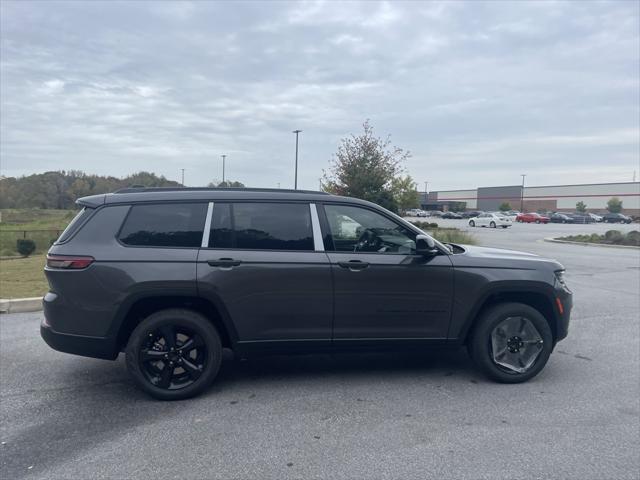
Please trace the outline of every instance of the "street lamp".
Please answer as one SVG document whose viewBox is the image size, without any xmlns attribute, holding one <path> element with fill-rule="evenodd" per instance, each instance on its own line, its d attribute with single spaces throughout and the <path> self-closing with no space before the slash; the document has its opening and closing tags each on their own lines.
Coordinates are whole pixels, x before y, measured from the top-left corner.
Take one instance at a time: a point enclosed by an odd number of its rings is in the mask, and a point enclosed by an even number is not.
<svg viewBox="0 0 640 480">
<path fill-rule="evenodd" d="M 298 137 L 300 132 L 301 134 L 302 130 L 301 130 L 296 129 L 291 133 L 295 133 L 296 137 L 295 158 L 295 172 L 294 189 L 297 190 L 297 186 L 298 166 Z"/>
<path fill-rule="evenodd" d="M 181 184 L 183 188 L 184 186 L 184 175 L 185 169 L 183 168 L 181 169 L 182 173 L 182 179 Z"/>
<path fill-rule="evenodd" d="M 522 179 L 521 196 L 521 206 L 520 210 L 523 214 L 524 212 L 524 207 L 523 209 L 524 201 L 524 194 L 525 180 L 526 174 L 521 174 Z"/>
<path fill-rule="evenodd" d="M 222 181 L 224 187 L 225 185 L 225 166 L 226 154 L 222 154 L 224 155 L 221 155 L 223 163 L 222 177 Z"/>
</svg>

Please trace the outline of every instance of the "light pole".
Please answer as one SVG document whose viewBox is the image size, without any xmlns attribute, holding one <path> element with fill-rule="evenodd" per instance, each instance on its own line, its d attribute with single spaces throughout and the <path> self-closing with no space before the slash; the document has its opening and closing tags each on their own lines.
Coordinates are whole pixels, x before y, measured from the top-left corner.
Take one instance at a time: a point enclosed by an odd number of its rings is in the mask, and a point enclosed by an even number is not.
<svg viewBox="0 0 640 480">
<path fill-rule="evenodd" d="M 525 180 L 526 174 L 521 174 L 522 179 L 521 196 L 521 210 L 520 208 L 521 213 L 524 213 L 524 207 L 523 209 L 524 201 L 524 194 Z"/>
<path fill-rule="evenodd" d="M 181 184 L 183 188 L 184 186 L 184 175 L 185 169 L 183 168 L 181 169 L 182 173 L 182 179 Z"/>
<path fill-rule="evenodd" d="M 295 172 L 294 189 L 297 190 L 297 186 L 298 166 L 298 138 L 299 134 L 303 131 L 298 129 L 291 132 L 296 134 L 296 138 L 295 157 Z"/>
<path fill-rule="evenodd" d="M 227 186 L 225 184 L 225 166 L 226 154 L 223 154 L 222 156 L 221 154 L 223 166 L 222 173 L 222 180 L 223 186 Z"/>
</svg>

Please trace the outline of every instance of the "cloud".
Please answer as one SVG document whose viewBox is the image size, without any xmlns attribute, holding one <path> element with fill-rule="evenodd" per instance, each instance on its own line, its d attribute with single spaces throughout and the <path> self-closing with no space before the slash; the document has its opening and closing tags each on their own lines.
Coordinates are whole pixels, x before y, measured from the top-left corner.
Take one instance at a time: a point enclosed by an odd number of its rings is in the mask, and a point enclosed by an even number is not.
<svg viewBox="0 0 640 480">
<path fill-rule="evenodd" d="M 638 169 L 640 110 L 638 62 L 640 6 L 635 2 L 193 2 L 52 2 L 1 2 L 0 149 L 2 175 L 18 175 L 52 169 L 82 169 L 89 172 L 124 175 L 144 168 L 176 179 L 184 167 L 188 185 L 205 184 L 221 175 L 220 154 L 227 154 L 228 175 L 252 186 L 291 186 L 295 128 L 304 130 L 300 138 L 300 186 L 313 189 L 342 137 L 358 131 L 368 117 L 379 135 L 392 134 L 393 142 L 413 153 L 406 170 L 422 184 L 425 179 L 435 189 L 514 183 L 525 170 L 531 184 L 618 180 Z"/>
</svg>

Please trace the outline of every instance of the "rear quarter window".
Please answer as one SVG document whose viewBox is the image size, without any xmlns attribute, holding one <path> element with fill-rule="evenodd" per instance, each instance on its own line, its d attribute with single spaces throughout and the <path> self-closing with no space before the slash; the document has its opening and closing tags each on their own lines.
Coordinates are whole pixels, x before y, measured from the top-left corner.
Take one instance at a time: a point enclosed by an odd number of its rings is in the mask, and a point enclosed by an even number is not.
<svg viewBox="0 0 640 480">
<path fill-rule="evenodd" d="M 81 210 L 78 213 L 71 221 L 62 233 L 55 243 L 57 244 L 62 243 L 68 240 L 74 233 L 78 231 L 80 227 L 84 224 L 85 220 L 94 212 L 94 209 L 88 208 L 86 207 Z"/>
<path fill-rule="evenodd" d="M 207 203 L 178 203 L 172 204 L 133 205 L 125 220 L 118 237 L 123 244 L 131 246 L 164 247 L 191 247 L 196 248 L 201 246 L 207 207 Z"/>
</svg>

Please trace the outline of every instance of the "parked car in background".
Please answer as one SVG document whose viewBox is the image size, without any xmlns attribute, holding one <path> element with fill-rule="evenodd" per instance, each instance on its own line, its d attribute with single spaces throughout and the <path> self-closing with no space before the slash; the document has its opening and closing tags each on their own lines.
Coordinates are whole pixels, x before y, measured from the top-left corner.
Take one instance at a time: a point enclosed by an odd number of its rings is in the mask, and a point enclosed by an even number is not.
<svg viewBox="0 0 640 480">
<path fill-rule="evenodd" d="M 461 214 L 454 212 L 448 211 L 450 212 L 445 212 L 441 217 L 441 218 L 446 219 L 461 219 L 463 218 Z"/>
<path fill-rule="evenodd" d="M 441 217 L 443 214 L 443 212 L 437 210 L 427 211 L 427 216 L 434 217 Z"/>
<path fill-rule="evenodd" d="M 481 211 L 465 211 L 467 212 L 462 212 L 461 214 L 463 218 L 472 218 L 480 215 L 481 214 L 485 212 Z"/>
<path fill-rule="evenodd" d="M 427 213 L 423 210 L 419 209 L 410 209 L 405 212 L 405 216 L 418 217 L 427 217 Z"/>
<path fill-rule="evenodd" d="M 599 215 L 592 213 L 591 214 L 590 212 L 586 214 L 591 217 L 594 222 L 601 222 L 603 221 L 603 217 Z"/>
<path fill-rule="evenodd" d="M 512 225 L 512 222 L 506 217 L 502 215 L 494 213 L 483 213 L 478 216 L 471 218 L 469 221 L 469 226 L 474 227 L 485 227 L 496 228 L 499 226 L 503 228 L 507 228 Z"/>
<path fill-rule="evenodd" d="M 574 212 L 576 213 L 567 214 L 575 221 L 572 223 L 581 224 L 594 223 L 595 221 L 588 214 L 584 213 Z"/>
<path fill-rule="evenodd" d="M 512 210 L 511 211 L 501 212 L 494 212 L 507 218 L 511 221 L 513 222 L 515 221 L 517 216 L 520 212 Z"/>
<path fill-rule="evenodd" d="M 543 224 L 549 223 L 550 220 L 549 217 L 543 216 L 537 213 L 521 213 L 516 216 L 516 221 L 522 223 L 538 223 L 536 224 L 545 223 Z"/>
<path fill-rule="evenodd" d="M 574 223 L 574 219 L 568 215 L 567 214 L 559 213 L 554 213 L 550 218 L 550 222 L 555 223 Z"/>
<path fill-rule="evenodd" d="M 632 218 L 623 214 L 619 213 L 606 213 L 603 217 L 603 222 L 608 223 L 630 223 L 632 222 Z"/>
</svg>

